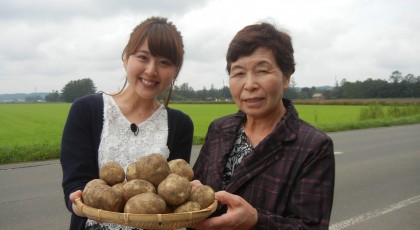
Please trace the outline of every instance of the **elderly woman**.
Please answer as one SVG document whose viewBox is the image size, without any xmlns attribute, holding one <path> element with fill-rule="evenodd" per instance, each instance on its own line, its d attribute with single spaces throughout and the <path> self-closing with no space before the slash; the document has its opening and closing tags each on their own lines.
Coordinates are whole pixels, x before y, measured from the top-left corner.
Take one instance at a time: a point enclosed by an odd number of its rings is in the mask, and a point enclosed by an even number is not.
<svg viewBox="0 0 420 230">
<path fill-rule="evenodd" d="M 227 54 L 227 69 L 230 78 L 229 83 L 231 93 L 239 109 L 237 113 L 220 118 L 211 123 L 199 156 L 194 166 L 195 179 L 211 187 L 216 191 L 216 198 L 220 204 L 213 217 L 194 225 L 195 229 L 328 229 L 333 199 L 335 168 L 332 140 L 324 133 L 299 118 L 298 114 L 291 101 L 283 98 L 283 94 L 288 88 L 291 76 L 295 70 L 295 64 L 290 36 L 267 23 L 263 23 L 248 26 L 239 31 L 230 43 Z M 199 186 L 200 182 L 194 181 Z"/>
</svg>

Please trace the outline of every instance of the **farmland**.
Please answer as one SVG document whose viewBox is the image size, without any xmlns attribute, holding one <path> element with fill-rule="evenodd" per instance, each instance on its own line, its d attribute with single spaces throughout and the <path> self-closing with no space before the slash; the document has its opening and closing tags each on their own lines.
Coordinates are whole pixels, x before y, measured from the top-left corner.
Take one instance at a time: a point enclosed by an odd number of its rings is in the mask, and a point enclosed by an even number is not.
<svg viewBox="0 0 420 230">
<path fill-rule="evenodd" d="M 0 164 L 24 161 L 49 159 L 58 157 L 62 132 L 71 104 L 67 103 L 41 103 L 39 104 L 0 104 Z M 300 104 L 296 105 L 300 118 L 327 132 L 364 128 L 415 123 L 420 123 L 420 111 L 418 105 L 377 105 L 373 106 L 369 105 L 320 105 L 310 104 L 306 105 Z M 236 112 L 238 108 L 233 104 L 171 104 L 170 107 L 181 110 L 190 116 L 194 123 L 194 144 L 201 144 L 207 131 L 208 126 L 210 122 L 219 117 Z M 382 115 L 378 117 L 375 114 L 379 110 Z M 363 114 L 367 114 L 367 118 L 361 119 Z"/>
</svg>

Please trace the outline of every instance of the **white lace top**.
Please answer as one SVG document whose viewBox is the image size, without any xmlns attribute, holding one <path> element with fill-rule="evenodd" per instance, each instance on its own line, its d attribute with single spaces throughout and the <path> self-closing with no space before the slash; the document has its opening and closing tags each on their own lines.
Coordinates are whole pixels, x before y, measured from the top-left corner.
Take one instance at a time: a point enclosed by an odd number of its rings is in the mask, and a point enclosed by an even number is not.
<svg viewBox="0 0 420 230">
<path fill-rule="evenodd" d="M 148 155 L 152 153 L 160 153 L 167 158 L 169 157 L 169 150 L 167 146 L 168 132 L 168 115 L 164 105 L 160 105 L 153 115 L 143 122 L 138 125 L 139 131 L 136 136 L 130 129 L 131 122 L 125 117 L 112 97 L 103 93 L 104 107 L 104 122 L 101 137 L 101 141 L 98 152 L 98 159 L 99 167 L 110 161 L 115 161 L 121 164 L 125 170 L 130 163 L 135 161 L 138 157 Z M 132 229 L 127 227 L 114 224 L 105 223 L 101 223 L 102 229 Z M 96 221 L 88 220 L 86 226 L 96 225 Z"/>
</svg>

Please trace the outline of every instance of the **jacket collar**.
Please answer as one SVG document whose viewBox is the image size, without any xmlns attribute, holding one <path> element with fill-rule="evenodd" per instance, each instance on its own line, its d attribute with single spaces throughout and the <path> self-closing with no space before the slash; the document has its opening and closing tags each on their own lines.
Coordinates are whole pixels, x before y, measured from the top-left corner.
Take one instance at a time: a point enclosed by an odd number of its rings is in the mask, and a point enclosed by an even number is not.
<svg viewBox="0 0 420 230">
<path fill-rule="evenodd" d="M 283 142 L 287 142 L 292 141 L 296 139 L 299 125 L 299 119 L 298 114 L 292 102 L 288 99 L 282 98 L 284 106 L 285 104 L 286 112 L 283 117 L 273 130 L 272 134 L 268 135 L 265 139 L 270 139 L 274 133 L 276 135 L 275 139 L 277 143 L 279 141 Z M 232 119 L 223 126 L 220 131 L 227 135 L 235 137 L 240 127 L 240 125 L 244 123 L 246 119 L 245 113 L 239 110 L 237 113 L 233 114 Z"/>
<path fill-rule="evenodd" d="M 249 180 L 275 162 L 284 154 L 282 150 L 284 142 L 293 142 L 297 137 L 299 126 L 299 121 L 298 114 L 291 101 L 287 99 L 283 99 L 286 108 L 286 112 L 284 116 L 276 126 L 271 134 L 270 134 L 255 147 L 254 151 L 241 162 L 242 167 L 238 167 L 237 170 L 225 190 L 233 193 Z M 231 125 L 236 125 L 235 135 L 241 124 L 246 118 L 245 114 L 240 111 L 233 116 L 235 118 Z M 225 125 L 224 131 L 228 130 L 230 125 Z M 231 127 L 229 132 L 233 132 Z"/>
</svg>

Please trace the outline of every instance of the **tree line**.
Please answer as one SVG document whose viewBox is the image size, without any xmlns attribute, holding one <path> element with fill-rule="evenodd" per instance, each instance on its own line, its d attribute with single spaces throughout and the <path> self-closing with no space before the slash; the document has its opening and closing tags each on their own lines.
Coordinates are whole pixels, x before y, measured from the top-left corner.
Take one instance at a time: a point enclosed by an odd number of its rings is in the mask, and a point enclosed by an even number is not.
<svg viewBox="0 0 420 230">
<path fill-rule="evenodd" d="M 340 84 L 336 81 L 336 85 L 330 89 L 318 89 L 314 87 L 306 87 L 299 89 L 292 83 L 287 93 L 286 91 L 285 97 L 292 99 L 306 99 L 311 98 L 316 93 L 320 93 L 324 99 L 356 99 L 379 98 L 420 98 L 420 76 L 415 77 L 413 74 L 408 74 L 404 76 L 398 71 L 393 71 L 388 80 L 369 78 L 363 81 L 350 82 L 345 79 L 341 80 Z"/>
<path fill-rule="evenodd" d="M 393 71 L 388 80 L 369 78 L 363 81 L 350 82 L 343 78 L 340 83 L 336 82 L 336 86 L 324 89 L 313 87 L 308 87 L 298 88 L 293 77 L 289 88 L 285 93 L 285 97 L 291 99 L 310 99 L 317 93 L 322 95 L 322 98 L 329 99 L 352 99 L 375 98 L 416 98 L 420 97 L 420 76 L 415 76 L 411 73 L 404 76 L 398 71 Z M 233 100 L 228 86 L 224 86 L 218 90 L 212 84 L 208 90 L 205 86 L 200 90 L 195 90 L 187 83 L 174 86 L 171 98 L 172 101 L 227 101 Z M 66 84 L 60 92 L 56 90 L 45 96 L 45 100 L 51 102 L 61 101 L 68 102 L 73 102 L 76 98 L 97 92 L 96 88 L 92 80 L 88 78 L 77 80 L 73 80 Z"/>
<path fill-rule="evenodd" d="M 58 92 L 58 90 L 54 90 L 50 93 L 45 96 L 45 100 L 49 102 L 56 102 L 61 101 L 68 102 L 72 102 L 76 99 L 83 96 L 95 93 L 96 91 L 96 87 L 93 81 L 89 78 L 83 78 L 85 79 L 73 80 L 71 81 L 65 85 L 61 91 L 61 93 Z"/>
<path fill-rule="evenodd" d="M 408 74 L 404 76 L 398 71 L 393 71 L 388 80 L 376 79 L 369 78 L 363 81 L 350 82 L 344 79 L 339 83 L 337 82 L 335 86 L 326 88 L 308 87 L 298 88 L 293 78 L 289 88 L 285 93 L 284 97 L 291 99 L 310 99 L 317 93 L 322 95 L 322 98 L 329 99 L 352 99 L 375 98 L 416 98 L 420 97 L 420 76 L 415 77 L 413 74 Z M 218 100 L 229 100 L 232 98 L 229 89 L 226 85 L 220 89 L 215 89 L 213 85 L 208 89 L 204 88 L 196 91 L 187 83 L 183 83 L 182 85 L 174 87 L 172 100 L 181 101 L 195 101 Z"/>
</svg>

